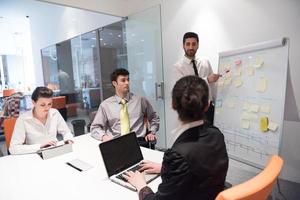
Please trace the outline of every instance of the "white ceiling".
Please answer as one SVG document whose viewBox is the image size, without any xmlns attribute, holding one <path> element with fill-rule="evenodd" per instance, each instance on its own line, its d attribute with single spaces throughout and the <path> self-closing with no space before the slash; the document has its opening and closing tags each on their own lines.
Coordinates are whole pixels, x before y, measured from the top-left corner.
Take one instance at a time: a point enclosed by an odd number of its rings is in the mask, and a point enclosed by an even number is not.
<svg viewBox="0 0 300 200">
<path fill-rule="evenodd" d="M 102 13 L 117 16 L 125 17 L 155 5 L 159 4 L 163 1 L 161 0 L 86 0 L 82 1 L 74 0 L 37 0 L 40 1 L 47 2 L 66 6 L 88 10 Z"/>
</svg>

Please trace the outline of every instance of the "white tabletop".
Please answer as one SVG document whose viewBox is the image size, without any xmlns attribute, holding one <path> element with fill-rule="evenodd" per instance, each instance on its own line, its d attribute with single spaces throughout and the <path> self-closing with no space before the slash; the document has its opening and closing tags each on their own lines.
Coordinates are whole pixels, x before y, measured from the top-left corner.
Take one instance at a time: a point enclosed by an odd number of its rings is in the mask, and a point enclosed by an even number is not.
<svg viewBox="0 0 300 200">
<path fill-rule="evenodd" d="M 68 199 L 72 200 L 115 199 L 138 199 L 137 193 L 114 183 L 109 180 L 105 168 L 98 145 L 100 142 L 94 139 L 89 134 L 80 136 L 74 138 L 73 151 L 74 152 L 46 160 L 41 159 L 40 155 L 34 154 L 6 156 L 0 158 L 0 200 L 39 200 Z M 164 153 L 144 148 L 142 148 L 142 152 L 145 159 L 161 163 Z M 65 163 L 74 159 L 79 159 L 93 166 L 93 168 L 86 171 L 80 172 Z M 158 186 L 161 181 L 160 176 L 148 185 L 156 192 Z"/>
</svg>

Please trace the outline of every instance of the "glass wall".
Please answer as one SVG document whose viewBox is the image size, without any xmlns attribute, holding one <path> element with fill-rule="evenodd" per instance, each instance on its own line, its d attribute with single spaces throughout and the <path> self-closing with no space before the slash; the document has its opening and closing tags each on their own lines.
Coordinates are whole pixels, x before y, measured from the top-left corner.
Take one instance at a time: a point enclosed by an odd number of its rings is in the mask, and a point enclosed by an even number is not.
<svg viewBox="0 0 300 200">
<path fill-rule="evenodd" d="M 54 90 L 56 96 L 66 96 L 66 118 L 82 116 L 88 116 L 91 111 L 97 110 L 102 98 L 101 85 L 100 65 L 99 44 L 99 37 L 97 31 L 92 31 L 77 37 L 64 41 L 52 46 L 42 49 L 41 53 L 42 55 L 44 78 L 45 85 Z"/>
<path fill-rule="evenodd" d="M 126 20 L 127 53 L 128 63 L 128 68 L 130 72 L 130 87 L 131 91 L 147 98 L 160 117 L 160 129 L 158 135 L 157 147 L 166 147 L 165 126 L 164 90 L 163 77 L 162 54 L 161 29 L 160 6 L 155 6 L 141 12 L 128 16 L 128 20 Z"/>
<path fill-rule="evenodd" d="M 131 83 L 130 90 L 138 95 L 145 96 L 150 102 L 161 118 L 161 122 L 157 147 L 165 147 L 164 103 L 163 96 L 162 57 L 161 41 L 160 8 L 161 7 L 157 6 L 152 8 L 130 16 L 126 20 L 111 24 L 96 30 L 83 34 L 71 39 L 46 48 L 42 50 L 45 85 L 53 86 L 59 94 L 67 97 L 67 103 L 68 117 L 76 116 L 81 118 L 95 112 L 103 100 L 112 96 L 115 94 L 110 78 L 110 74 L 117 68 L 125 68 L 129 70 Z M 71 108 L 76 108 L 76 112 L 72 111 Z"/>
<path fill-rule="evenodd" d="M 114 95 L 114 90 L 111 84 L 110 75 L 116 68 L 128 68 L 127 63 L 127 49 L 126 40 L 125 21 L 121 21 L 116 23 L 111 24 L 100 29 L 83 34 L 69 40 L 64 41 L 52 46 L 42 49 L 42 55 L 44 78 L 45 85 L 56 91 L 57 95 L 62 95 L 67 96 L 67 103 L 80 103 L 82 108 L 89 112 L 96 110 L 102 100 Z"/>
<path fill-rule="evenodd" d="M 127 51 L 126 40 L 125 21 L 121 21 L 107 26 L 99 29 L 100 41 L 100 49 L 101 67 L 101 71 L 103 94 L 103 99 L 105 99 L 113 95 L 114 95 L 114 90 L 110 78 L 110 74 L 117 68 L 128 68 L 127 63 Z"/>
<path fill-rule="evenodd" d="M 87 33 L 71 39 L 71 45 L 72 59 L 74 78 L 74 82 L 76 90 L 80 91 L 82 100 L 83 106 L 88 112 L 97 109 L 100 104 L 102 95 L 101 88 L 100 60 L 99 53 L 99 45 L 97 41 L 98 34 L 95 30 L 91 32 Z"/>
<path fill-rule="evenodd" d="M 45 85 L 55 91 L 58 91 L 59 87 L 59 82 L 57 74 L 58 74 L 58 69 L 57 58 L 56 47 L 57 46 L 53 45 L 52 46 L 45 48 L 41 50 L 42 60 L 43 70 L 43 74 Z"/>
</svg>

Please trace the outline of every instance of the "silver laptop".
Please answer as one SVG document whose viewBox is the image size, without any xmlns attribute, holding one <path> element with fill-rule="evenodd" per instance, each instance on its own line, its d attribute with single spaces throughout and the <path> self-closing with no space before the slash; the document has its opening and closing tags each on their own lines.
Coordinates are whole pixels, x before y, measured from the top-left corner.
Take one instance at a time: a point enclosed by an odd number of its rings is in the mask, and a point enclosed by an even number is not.
<svg viewBox="0 0 300 200">
<path fill-rule="evenodd" d="M 123 178 L 122 174 L 127 171 L 133 171 L 138 170 L 143 159 L 143 156 L 135 134 L 134 132 L 127 134 L 106 142 L 101 143 L 99 146 L 108 176 L 110 180 L 125 187 L 134 191 L 136 191 L 136 188 L 130 184 Z M 147 184 L 159 176 L 158 174 L 145 174 Z"/>
</svg>

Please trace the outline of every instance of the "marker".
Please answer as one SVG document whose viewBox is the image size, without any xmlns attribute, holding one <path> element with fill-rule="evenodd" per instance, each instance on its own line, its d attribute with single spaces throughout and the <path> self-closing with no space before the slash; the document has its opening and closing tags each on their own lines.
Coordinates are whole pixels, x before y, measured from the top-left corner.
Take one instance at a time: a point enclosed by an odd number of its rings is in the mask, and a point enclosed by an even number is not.
<svg viewBox="0 0 300 200">
<path fill-rule="evenodd" d="M 219 75 L 221 77 L 225 75 L 226 73 L 230 72 L 230 69 L 227 69 L 227 71 L 226 69 L 224 73 Z"/>
</svg>

